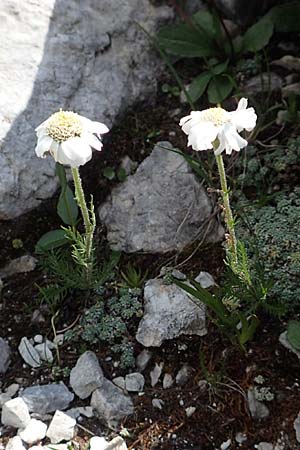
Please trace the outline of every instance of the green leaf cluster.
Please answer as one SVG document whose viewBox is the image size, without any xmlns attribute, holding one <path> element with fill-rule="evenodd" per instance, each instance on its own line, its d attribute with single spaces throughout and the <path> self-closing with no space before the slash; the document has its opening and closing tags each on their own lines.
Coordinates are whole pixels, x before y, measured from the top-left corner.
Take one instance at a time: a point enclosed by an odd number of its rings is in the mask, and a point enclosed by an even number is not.
<svg viewBox="0 0 300 450">
<path fill-rule="evenodd" d="M 229 68 L 229 62 L 234 63 L 243 55 L 259 52 L 266 47 L 275 31 L 285 32 L 294 31 L 300 31 L 300 8 L 296 1 L 272 8 L 268 13 L 247 29 L 245 33 L 232 40 L 228 34 L 224 34 L 218 16 L 212 12 L 206 11 L 200 11 L 193 15 L 184 23 L 167 25 L 160 29 L 156 37 L 161 50 L 178 57 L 201 58 L 208 68 L 193 80 L 188 91 L 189 98 L 193 103 L 197 100 L 207 91 L 209 103 L 220 103 L 229 96 L 236 84 L 233 73 Z"/>
<path fill-rule="evenodd" d="M 241 348 L 245 350 L 245 344 L 253 338 L 260 322 L 259 315 L 262 310 L 272 314 L 276 314 L 280 315 L 283 311 L 278 305 L 270 301 L 269 291 L 271 287 L 271 282 L 265 276 L 264 268 L 258 260 L 256 264 L 250 265 L 244 244 L 240 240 L 237 243 L 237 262 L 232 266 L 228 260 L 225 273 L 223 279 L 222 286 L 214 288 L 212 293 L 202 288 L 200 284 L 194 281 L 187 283 L 180 281 L 173 277 L 173 282 L 184 290 L 194 298 L 206 305 L 212 315 L 212 319 L 223 333 L 233 342 L 238 343 Z"/>
</svg>

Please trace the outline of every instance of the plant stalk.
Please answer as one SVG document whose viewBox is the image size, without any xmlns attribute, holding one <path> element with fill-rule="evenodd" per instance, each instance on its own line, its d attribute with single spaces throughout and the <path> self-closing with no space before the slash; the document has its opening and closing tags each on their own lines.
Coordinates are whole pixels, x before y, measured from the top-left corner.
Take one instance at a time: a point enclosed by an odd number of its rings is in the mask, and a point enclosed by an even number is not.
<svg viewBox="0 0 300 450">
<path fill-rule="evenodd" d="M 86 202 L 79 172 L 79 170 L 77 167 L 73 168 L 72 166 L 71 170 L 74 182 L 75 190 L 75 197 L 82 214 L 84 222 L 86 237 L 86 246 L 87 268 L 87 279 L 89 283 L 91 279 L 92 269 L 92 257 L 93 243 L 93 239 L 95 228 L 95 226 L 91 220 L 88 208 Z"/>
<path fill-rule="evenodd" d="M 229 198 L 229 194 L 226 177 L 222 154 L 218 155 L 215 155 L 216 160 L 220 179 L 222 194 L 223 202 L 225 213 L 225 221 L 227 229 L 229 236 L 227 240 L 228 250 L 231 259 L 234 265 L 237 263 L 237 244 L 234 226 L 234 220 L 230 204 Z"/>
</svg>

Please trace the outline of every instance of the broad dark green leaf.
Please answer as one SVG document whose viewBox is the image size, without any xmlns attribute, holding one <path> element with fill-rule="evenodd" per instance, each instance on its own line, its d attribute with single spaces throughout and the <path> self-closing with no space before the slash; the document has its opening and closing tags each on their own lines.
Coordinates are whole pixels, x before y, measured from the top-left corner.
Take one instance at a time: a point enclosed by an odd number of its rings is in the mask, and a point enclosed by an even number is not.
<svg viewBox="0 0 300 450">
<path fill-rule="evenodd" d="M 208 11 L 201 10 L 195 14 L 191 18 L 193 22 L 200 30 L 201 31 L 208 35 L 211 39 L 217 39 L 221 37 L 222 36 L 222 32 L 220 24 L 218 17 L 212 14 Z"/>
<path fill-rule="evenodd" d="M 220 103 L 229 96 L 233 88 L 233 87 L 232 83 L 229 78 L 223 75 L 216 75 L 210 82 L 208 86 L 208 96 L 209 102 L 215 104 Z"/>
<path fill-rule="evenodd" d="M 195 27 L 184 24 L 178 25 L 169 25 L 161 28 L 156 37 L 160 46 L 170 53 L 178 56 L 189 57 L 202 57 L 213 56 L 215 53 L 215 48 L 211 40 L 202 32 Z"/>
<path fill-rule="evenodd" d="M 212 77 L 211 73 L 210 73 L 206 71 L 200 75 L 195 78 L 192 82 L 188 90 L 188 92 L 193 102 L 199 99 L 203 94 L 206 89 L 207 86 Z"/>
<path fill-rule="evenodd" d="M 68 242 L 67 238 L 65 236 L 65 231 L 61 229 L 56 229 L 58 230 L 53 230 L 48 232 L 41 237 L 38 241 L 35 248 L 36 253 L 44 252 L 45 251 L 60 247 L 64 245 Z"/>
<path fill-rule="evenodd" d="M 74 197 L 74 194 L 70 187 L 66 184 L 65 188 L 61 192 L 58 202 L 57 207 L 57 212 L 59 216 L 65 224 L 75 226 L 78 215 L 78 208 L 77 203 Z"/>
<path fill-rule="evenodd" d="M 259 20 L 247 30 L 243 37 L 242 51 L 245 52 L 249 51 L 250 52 L 256 52 L 260 50 L 265 47 L 268 43 L 273 33 L 274 29 L 273 22 L 266 16 Z"/>
<path fill-rule="evenodd" d="M 230 61 L 226 60 L 225 62 L 221 63 L 218 64 L 210 68 L 210 73 L 211 71 L 212 75 L 217 75 L 221 74 L 227 69 L 228 63 Z"/>
<path fill-rule="evenodd" d="M 291 320 L 288 324 L 287 331 L 287 338 L 289 342 L 296 350 L 300 350 L 300 322 L 295 320 Z"/>
<path fill-rule="evenodd" d="M 281 32 L 300 32 L 300 5 L 299 1 L 294 1 L 286 4 L 276 6 L 272 8 L 266 16 L 271 19 L 275 27 L 276 31 Z"/>
</svg>

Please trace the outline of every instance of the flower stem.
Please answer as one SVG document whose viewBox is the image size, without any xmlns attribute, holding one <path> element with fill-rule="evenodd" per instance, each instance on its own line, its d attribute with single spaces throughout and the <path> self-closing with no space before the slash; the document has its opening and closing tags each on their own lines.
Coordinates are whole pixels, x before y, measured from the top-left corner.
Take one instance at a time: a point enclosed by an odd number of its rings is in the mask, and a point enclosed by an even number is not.
<svg viewBox="0 0 300 450">
<path fill-rule="evenodd" d="M 226 177 L 222 154 L 218 155 L 215 155 L 216 160 L 220 179 L 222 194 L 223 201 L 225 212 L 225 221 L 229 237 L 227 240 L 229 254 L 231 258 L 230 258 L 234 265 L 237 263 L 237 244 L 234 226 L 234 221 L 229 199 L 229 194 Z"/>
<path fill-rule="evenodd" d="M 89 283 L 91 281 L 92 267 L 92 257 L 93 243 L 93 239 L 95 228 L 93 221 L 91 221 L 88 208 L 86 202 L 79 172 L 79 170 L 76 166 L 75 168 L 71 168 L 71 170 L 74 182 L 75 190 L 75 197 L 82 214 L 84 222 L 86 237 L 86 248 L 87 270 L 87 279 Z"/>
</svg>

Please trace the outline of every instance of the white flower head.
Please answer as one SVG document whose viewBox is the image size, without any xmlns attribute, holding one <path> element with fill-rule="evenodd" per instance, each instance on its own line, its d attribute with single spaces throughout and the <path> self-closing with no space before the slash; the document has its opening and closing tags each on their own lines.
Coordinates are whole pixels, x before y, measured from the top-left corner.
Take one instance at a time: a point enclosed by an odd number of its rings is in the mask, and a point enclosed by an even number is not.
<svg viewBox="0 0 300 450">
<path fill-rule="evenodd" d="M 215 150 L 216 155 L 220 154 L 225 150 L 227 154 L 231 154 L 233 150 L 238 151 L 247 146 L 247 141 L 240 136 L 238 132 L 243 130 L 252 131 L 256 124 L 257 116 L 253 107 L 247 108 L 248 99 L 242 98 L 239 102 L 236 111 L 229 112 L 219 107 L 216 107 L 200 111 L 192 111 L 189 116 L 183 117 L 180 121 L 180 125 L 184 133 L 188 135 L 188 146 L 192 146 L 193 149 L 199 151 L 212 149 L 215 141 L 218 140 L 219 145 Z"/>
<path fill-rule="evenodd" d="M 64 111 L 60 110 L 49 117 L 49 118 L 36 128 L 36 132 L 38 139 L 37 145 L 35 151 L 38 157 L 44 158 L 48 152 L 51 154 L 56 162 L 73 167 L 79 167 L 89 161 L 92 157 L 92 148 L 100 151 L 102 148 L 101 135 L 110 131 L 105 125 L 99 122 L 92 121 L 78 114 L 71 111 Z"/>
</svg>

